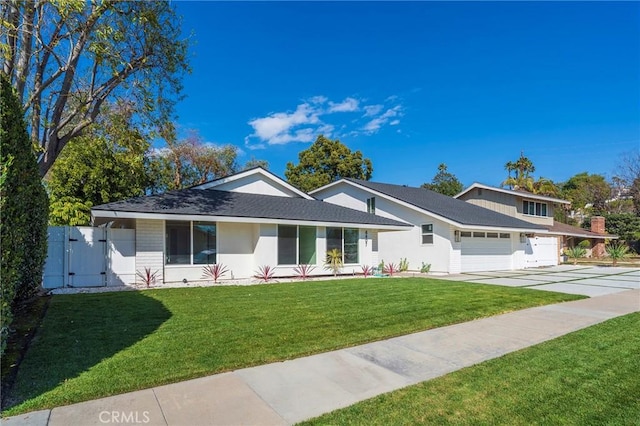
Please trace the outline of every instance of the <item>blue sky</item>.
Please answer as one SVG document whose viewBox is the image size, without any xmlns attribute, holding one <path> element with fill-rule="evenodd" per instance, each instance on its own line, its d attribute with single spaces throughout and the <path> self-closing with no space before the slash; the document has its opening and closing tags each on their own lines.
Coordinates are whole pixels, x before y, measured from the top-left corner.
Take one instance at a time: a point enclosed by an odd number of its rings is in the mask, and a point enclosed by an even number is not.
<svg viewBox="0 0 640 426">
<path fill-rule="evenodd" d="M 506 177 L 503 164 L 524 152 L 537 166 L 534 175 L 561 181 L 583 171 L 611 176 L 622 153 L 640 149 L 640 3 L 636 2 L 535 2 L 176 2 L 185 33 L 193 32 L 192 73 L 184 79 L 186 97 L 177 108 L 181 129 L 196 129 L 208 143 L 238 145 L 241 163 L 252 157 L 269 160 L 271 171 L 283 177 L 287 161 L 297 163 L 298 152 L 309 147 L 319 133 L 339 139 L 352 150 L 360 150 L 373 161 L 373 180 L 415 186 L 431 180 L 442 162 L 467 186 L 475 181 L 498 186 Z"/>
</svg>

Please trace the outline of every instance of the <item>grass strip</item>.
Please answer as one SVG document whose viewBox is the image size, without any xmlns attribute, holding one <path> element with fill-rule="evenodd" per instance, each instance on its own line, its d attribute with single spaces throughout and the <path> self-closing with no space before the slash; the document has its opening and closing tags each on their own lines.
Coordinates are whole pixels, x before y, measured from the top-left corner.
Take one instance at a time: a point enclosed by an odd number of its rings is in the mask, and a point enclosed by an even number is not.
<svg viewBox="0 0 640 426">
<path fill-rule="evenodd" d="M 370 278 L 233 287 L 186 288 L 114 293 L 63 295 L 54 296 L 41 326 L 18 372 L 17 380 L 3 414 L 8 415 L 73 403 L 240 368 L 308 355 L 530 307 L 583 298 L 579 296 L 514 288 L 418 278 L 375 279 Z"/>
<path fill-rule="evenodd" d="M 637 376 L 640 369 L 640 312 L 614 319 L 520 351 L 461 370 L 433 380 L 376 397 L 303 423 L 301 425 L 411 425 L 417 424 L 458 425 L 606 425 L 637 425 L 640 418 L 640 381 Z"/>
</svg>

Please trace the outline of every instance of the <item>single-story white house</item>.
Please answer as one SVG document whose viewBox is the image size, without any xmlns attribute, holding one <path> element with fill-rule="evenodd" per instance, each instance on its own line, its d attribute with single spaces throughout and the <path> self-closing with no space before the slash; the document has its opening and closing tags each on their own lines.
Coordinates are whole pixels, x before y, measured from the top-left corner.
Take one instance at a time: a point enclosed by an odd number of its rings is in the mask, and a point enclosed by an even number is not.
<svg viewBox="0 0 640 426">
<path fill-rule="evenodd" d="M 412 224 L 410 231 L 379 234 L 379 259 L 397 264 L 402 258 L 408 261 L 410 270 L 420 270 L 422 263 L 431 264 L 431 271 L 445 273 L 519 269 L 527 266 L 526 234 L 543 234 L 549 232 L 544 226 L 529 222 L 426 189 L 352 179 L 342 179 L 310 192 L 313 196 L 326 202 L 367 212 L 372 215 Z"/>
<path fill-rule="evenodd" d="M 329 274 L 323 267 L 327 251 L 337 247 L 343 255 L 343 273 L 359 273 L 363 265 L 371 266 L 377 264 L 378 236 L 391 231 L 405 232 L 412 226 L 399 220 L 370 214 L 343 206 L 320 201 L 301 191 L 264 169 L 258 167 L 190 188 L 95 206 L 91 210 L 93 225 L 105 225 L 116 228 L 135 229 L 135 269 L 141 272 L 145 267 L 157 272 L 160 283 L 203 280 L 202 265 L 218 263 L 225 265 L 230 271 L 224 278 L 244 279 L 252 277 L 261 266 L 272 266 L 276 277 L 293 276 L 296 265 L 303 264 L 316 265 L 313 275 Z"/>
</svg>

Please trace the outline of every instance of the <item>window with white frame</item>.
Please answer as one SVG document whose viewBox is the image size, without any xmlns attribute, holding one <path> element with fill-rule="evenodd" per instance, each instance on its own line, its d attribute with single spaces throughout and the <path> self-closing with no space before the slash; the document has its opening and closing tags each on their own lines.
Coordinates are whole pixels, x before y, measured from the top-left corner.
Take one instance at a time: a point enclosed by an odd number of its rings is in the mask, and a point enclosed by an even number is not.
<svg viewBox="0 0 640 426">
<path fill-rule="evenodd" d="M 367 206 L 367 212 L 371 214 L 375 214 L 375 197 L 371 197 L 366 200 Z"/>
<path fill-rule="evenodd" d="M 289 225 L 278 225 L 278 265 L 316 264 L 316 227 Z"/>
<path fill-rule="evenodd" d="M 326 227 L 326 248 L 328 252 L 333 249 L 337 249 L 343 254 L 343 264 L 356 264 L 359 260 L 359 251 L 358 247 L 359 239 L 359 230 L 354 228 Z"/>
<path fill-rule="evenodd" d="M 523 214 L 527 215 L 548 217 L 547 210 L 547 203 L 536 202 L 524 200 L 523 203 Z"/>
<path fill-rule="evenodd" d="M 421 242 L 423 245 L 428 244 L 433 244 L 434 239 L 433 232 L 433 224 L 422 224 L 421 227 Z"/>
<path fill-rule="evenodd" d="M 188 221 L 165 221 L 165 265 L 189 265 L 216 264 L 217 245 L 216 226 L 216 222 Z"/>
</svg>

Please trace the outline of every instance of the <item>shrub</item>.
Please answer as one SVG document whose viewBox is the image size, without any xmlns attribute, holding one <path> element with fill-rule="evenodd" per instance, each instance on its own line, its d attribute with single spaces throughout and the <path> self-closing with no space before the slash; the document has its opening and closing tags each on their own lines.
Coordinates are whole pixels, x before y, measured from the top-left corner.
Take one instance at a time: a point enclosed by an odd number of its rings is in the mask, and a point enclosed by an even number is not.
<svg viewBox="0 0 640 426">
<path fill-rule="evenodd" d="M 388 263 L 390 264 L 385 265 L 384 270 L 385 273 L 389 274 L 389 276 L 393 276 L 394 274 L 399 272 L 399 267 L 396 265 L 392 263 Z"/>
<path fill-rule="evenodd" d="M 223 264 L 219 263 L 220 264 L 206 265 L 203 268 L 203 278 L 207 278 L 212 279 L 214 283 L 217 283 L 218 279 L 228 272 L 228 268 Z"/>
<path fill-rule="evenodd" d="M 583 240 L 578 243 L 578 247 L 584 248 L 585 249 L 589 249 L 591 246 L 591 244 L 589 240 Z"/>
<path fill-rule="evenodd" d="M 327 252 L 327 257 L 325 263 L 325 268 L 331 270 L 335 277 L 339 273 L 343 266 L 342 253 L 337 249 L 333 249 Z"/>
<path fill-rule="evenodd" d="M 305 280 L 309 278 L 311 273 L 314 269 L 315 271 L 315 266 L 307 264 L 300 264 L 294 268 L 294 272 L 299 279 Z"/>
<path fill-rule="evenodd" d="M 630 256 L 631 254 L 628 246 L 622 243 L 611 243 L 606 246 L 605 250 L 607 254 L 613 261 L 613 266 L 617 266 L 617 262 L 626 258 Z"/>
<path fill-rule="evenodd" d="M 406 272 L 409 268 L 409 263 L 407 260 L 407 258 L 404 258 L 400 260 L 399 267 L 399 272 Z"/>
<path fill-rule="evenodd" d="M 258 279 L 262 282 L 266 283 L 270 281 L 272 279 L 275 272 L 274 268 L 270 266 L 266 265 L 262 266 L 260 266 L 258 271 L 255 272 L 254 278 Z"/>
<path fill-rule="evenodd" d="M 151 272 L 151 268 L 144 268 L 144 271 L 138 271 L 137 270 L 136 275 L 146 286 L 148 288 L 153 284 L 155 284 L 157 277 L 157 275 L 159 271 Z"/>
<path fill-rule="evenodd" d="M 422 261 L 422 265 L 420 271 L 422 273 L 427 273 L 430 271 L 431 265 L 431 264 L 423 262 Z"/>
<path fill-rule="evenodd" d="M 10 323 L 12 319 L 12 307 L 16 301 L 26 299 L 36 294 L 42 283 L 42 274 L 47 252 L 47 227 L 49 206 L 46 191 L 42 185 L 37 163 L 24 119 L 24 112 L 10 84 L 5 78 L 0 78 L 0 211 L 2 215 L 0 226 L 0 249 L 1 255 L 0 270 L 0 353 L 3 352 Z"/>
<path fill-rule="evenodd" d="M 361 265 L 363 277 L 366 278 L 369 276 L 373 275 L 373 269 L 372 267 L 367 265 L 363 265 L 362 267 Z"/>
<path fill-rule="evenodd" d="M 564 253 L 570 258 L 573 259 L 573 264 L 576 265 L 579 258 L 585 257 L 586 253 L 586 249 L 582 247 L 578 246 L 573 247 L 565 249 Z"/>
</svg>

